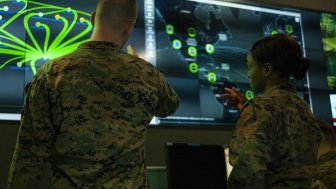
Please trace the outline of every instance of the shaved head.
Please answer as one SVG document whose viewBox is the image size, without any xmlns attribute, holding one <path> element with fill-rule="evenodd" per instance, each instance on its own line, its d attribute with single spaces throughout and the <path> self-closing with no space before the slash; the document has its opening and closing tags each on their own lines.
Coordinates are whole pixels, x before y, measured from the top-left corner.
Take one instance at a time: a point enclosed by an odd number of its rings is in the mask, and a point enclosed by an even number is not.
<svg viewBox="0 0 336 189">
<path fill-rule="evenodd" d="M 130 22 L 135 22 L 137 17 L 137 7 L 136 0 L 98 0 L 97 8 L 96 11 L 95 24 L 99 27 L 109 27 L 114 29 L 112 30 L 117 30 L 121 29 Z"/>
<path fill-rule="evenodd" d="M 129 37 L 134 27 L 135 21 L 136 21 L 138 12 L 136 0 L 98 0 L 96 11 L 92 14 L 91 21 L 94 27 L 93 33 L 90 40 L 97 41 L 108 41 L 113 42 L 121 48 L 125 44 Z"/>
</svg>

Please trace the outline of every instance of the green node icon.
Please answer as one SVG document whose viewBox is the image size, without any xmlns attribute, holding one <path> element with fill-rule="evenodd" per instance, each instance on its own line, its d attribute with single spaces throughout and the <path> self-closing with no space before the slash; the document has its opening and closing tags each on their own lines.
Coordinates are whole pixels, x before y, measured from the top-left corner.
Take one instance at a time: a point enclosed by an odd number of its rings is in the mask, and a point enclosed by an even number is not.
<svg viewBox="0 0 336 189">
<path fill-rule="evenodd" d="M 285 28 L 287 33 L 289 33 L 289 34 L 293 33 L 294 30 L 292 25 L 286 25 Z"/>
<path fill-rule="evenodd" d="M 196 57 L 197 55 L 197 48 L 193 46 L 189 46 L 191 47 L 188 47 L 188 55 L 192 57 Z"/>
<path fill-rule="evenodd" d="M 188 33 L 189 37 L 195 38 L 197 33 L 197 30 L 195 28 L 191 27 L 188 28 Z"/>
<path fill-rule="evenodd" d="M 182 48 L 182 42 L 180 40 L 176 39 L 174 41 L 173 39 L 172 45 L 174 49 L 179 50 Z"/>
<path fill-rule="evenodd" d="M 173 35 L 174 33 L 174 26 L 168 24 L 167 26 L 166 24 L 166 33 L 169 35 Z"/>
<path fill-rule="evenodd" d="M 21 68 L 23 64 L 21 63 L 23 62 L 17 62 L 17 67 Z"/>
<path fill-rule="evenodd" d="M 197 73 L 198 71 L 198 64 L 194 62 L 193 62 L 189 64 L 189 71 L 192 73 Z"/>
<path fill-rule="evenodd" d="M 247 90 L 245 93 L 245 95 L 247 99 L 251 99 L 254 98 L 254 94 L 252 90 Z"/>
<path fill-rule="evenodd" d="M 205 48 L 207 53 L 210 54 L 214 54 L 215 50 L 214 45 L 210 44 L 207 44 Z"/>
<path fill-rule="evenodd" d="M 208 81 L 212 83 L 215 83 L 217 80 L 217 76 L 214 72 L 210 72 L 209 74 L 208 72 Z"/>
<path fill-rule="evenodd" d="M 275 31 L 275 30 L 271 32 L 271 35 L 275 35 L 278 34 L 278 31 Z"/>
</svg>

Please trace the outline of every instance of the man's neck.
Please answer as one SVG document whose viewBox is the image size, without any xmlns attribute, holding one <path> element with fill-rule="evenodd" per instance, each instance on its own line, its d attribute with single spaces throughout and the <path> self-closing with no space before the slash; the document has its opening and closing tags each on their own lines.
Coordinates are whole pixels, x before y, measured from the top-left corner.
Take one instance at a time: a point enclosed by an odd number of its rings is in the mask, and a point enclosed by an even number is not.
<svg viewBox="0 0 336 189">
<path fill-rule="evenodd" d="M 104 32 L 94 31 L 94 33 L 92 35 L 90 40 L 93 41 L 104 41 L 111 42 L 118 46 L 120 48 L 121 48 L 123 43 L 121 37 L 119 37 L 115 35 L 110 35 L 112 34 L 108 32 Z"/>
</svg>

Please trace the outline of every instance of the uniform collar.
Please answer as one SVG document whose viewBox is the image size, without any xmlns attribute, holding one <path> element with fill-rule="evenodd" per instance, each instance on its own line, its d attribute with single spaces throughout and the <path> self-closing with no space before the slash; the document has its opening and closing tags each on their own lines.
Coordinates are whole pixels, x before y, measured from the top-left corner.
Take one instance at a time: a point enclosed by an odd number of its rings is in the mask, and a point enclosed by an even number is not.
<svg viewBox="0 0 336 189">
<path fill-rule="evenodd" d="M 294 87 L 292 85 L 288 84 L 285 84 L 281 85 L 276 85 L 269 87 L 264 91 L 264 95 L 270 94 L 274 92 L 275 91 L 281 90 L 288 91 L 294 93 L 296 93 L 296 91 Z"/>
<path fill-rule="evenodd" d="M 285 85 L 275 85 L 270 87 L 266 89 L 262 95 L 266 95 L 270 94 L 275 93 L 280 90 L 288 91 L 294 93 L 296 93 L 296 91 L 294 87 L 292 85 L 288 84 L 283 84 Z M 247 107 L 253 100 L 254 99 L 250 99 L 248 100 L 247 100 L 244 104 L 243 108 L 240 110 L 238 115 L 240 115 L 243 109 Z"/>
<path fill-rule="evenodd" d="M 120 50 L 120 49 L 115 43 L 106 41 L 88 41 L 83 43 L 78 47 L 81 49 L 99 49 L 116 50 Z"/>
</svg>

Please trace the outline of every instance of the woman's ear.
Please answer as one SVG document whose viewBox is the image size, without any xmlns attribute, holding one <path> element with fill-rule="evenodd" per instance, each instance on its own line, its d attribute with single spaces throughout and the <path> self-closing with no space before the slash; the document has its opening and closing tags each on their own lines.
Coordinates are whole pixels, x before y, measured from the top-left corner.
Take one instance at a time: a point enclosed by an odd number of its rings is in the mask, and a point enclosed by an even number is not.
<svg viewBox="0 0 336 189">
<path fill-rule="evenodd" d="M 270 76 L 273 71 L 273 67 L 271 63 L 265 63 L 263 66 L 263 73 L 265 77 Z"/>
</svg>

